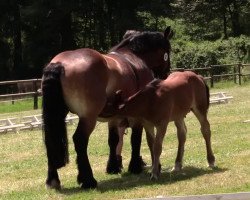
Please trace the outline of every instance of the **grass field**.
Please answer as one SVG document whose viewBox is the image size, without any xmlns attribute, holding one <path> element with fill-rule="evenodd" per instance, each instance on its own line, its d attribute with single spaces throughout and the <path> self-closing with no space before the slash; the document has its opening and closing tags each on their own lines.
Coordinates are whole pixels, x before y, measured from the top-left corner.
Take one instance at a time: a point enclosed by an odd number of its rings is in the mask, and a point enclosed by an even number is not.
<svg viewBox="0 0 250 200">
<path fill-rule="evenodd" d="M 122 174 L 116 175 L 109 175 L 105 173 L 106 164 L 108 157 L 107 130 L 107 125 L 99 122 L 90 139 L 89 150 L 89 156 L 95 177 L 98 182 L 98 188 L 94 190 L 84 191 L 80 190 L 76 182 L 77 171 L 75 161 L 75 153 L 71 137 L 76 126 L 68 126 L 70 149 L 70 164 L 59 170 L 63 189 L 59 192 L 47 190 L 44 184 L 46 177 L 46 160 L 45 149 L 42 141 L 42 134 L 40 130 L 28 131 L 23 131 L 18 134 L 10 133 L 0 135 L 0 199 L 126 199 L 147 197 L 166 196 L 222 193 L 241 192 L 250 192 L 250 123 L 243 123 L 244 120 L 250 119 L 250 84 L 245 82 L 242 86 L 226 83 L 228 84 L 215 84 L 216 88 L 212 89 L 210 92 L 225 91 L 234 97 L 228 104 L 211 105 L 209 112 L 209 119 L 211 124 L 212 134 L 212 145 L 216 158 L 217 168 L 212 170 L 207 167 L 205 152 L 205 145 L 199 129 L 199 125 L 193 114 L 188 114 L 186 121 L 188 131 L 184 161 L 184 168 L 182 172 L 178 173 L 169 173 L 174 163 L 177 147 L 176 130 L 171 122 L 164 142 L 163 151 L 161 156 L 162 168 L 162 173 L 159 181 L 149 181 L 149 175 L 150 171 L 148 170 L 139 175 L 132 175 L 127 173 L 127 168 L 130 157 L 130 129 L 125 137 L 125 144 L 123 152 L 124 164 L 124 170 Z M 150 164 L 150 154 L 146 144 L 145 136 L 144 134 L 142 148 L 142 155 L 146 162 Z M 27 111 L 20 113 L 14 112 L 10 114 L 0 114 L 0 119 L 8 116 L 29 115 L 37 111 Z"/>
</svg>

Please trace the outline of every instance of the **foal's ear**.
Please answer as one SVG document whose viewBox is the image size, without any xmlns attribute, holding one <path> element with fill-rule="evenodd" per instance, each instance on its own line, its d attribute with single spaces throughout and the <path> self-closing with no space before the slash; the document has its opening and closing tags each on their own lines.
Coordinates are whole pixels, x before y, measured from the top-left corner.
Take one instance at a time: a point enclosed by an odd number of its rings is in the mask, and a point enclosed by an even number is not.
<svg viewBox="0 0 250 200">
<path fill-rule="evenodd" d="M 169 26 L 165 29 L 164 33 L 164 37 L 169 40 L 170 39 L 172 38 L 174 34 L 173 31 L 172 31 L 170 26 Z"/>
<path fill-rule="evenodd" d="M 123 39 L 126 39 L 133 35 L 139 34 L 141 32 L 134 30 L 127 30 L 123 37 Z"/>
</svg>

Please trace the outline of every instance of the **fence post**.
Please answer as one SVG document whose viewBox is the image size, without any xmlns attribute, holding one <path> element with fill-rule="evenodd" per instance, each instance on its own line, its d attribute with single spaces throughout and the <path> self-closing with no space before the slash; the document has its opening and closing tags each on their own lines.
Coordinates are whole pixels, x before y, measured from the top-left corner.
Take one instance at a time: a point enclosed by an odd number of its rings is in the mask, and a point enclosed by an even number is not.
<svg viewBox="0 0 250 200">
<path fill-rule="evenodd" d="M 236 66 L 233 67 L 233 71 L 234 77 L 233 75 L 234 79 L 234 82 L 236 85 L 237 81 L 237 76 L 236 72 L 237 74 Z"/>
<path fill-rule="evenodd" d="M 35 110 L 38 109 L 38 93 L 37 89 L 38 91 L 37 84 L 37 80 L 34 80 L 33 83 L 33 88 L 35 93 L 34 94 L 34 108 Z"/>
<path fill-rule="evenodd" d="M 213 72 L 212 65 L 210 65 L 210 71 L 209 69 L 211 79 L 210 77 L 210 85 L 212 89 L 214 85 L 213 75 Z"/>
<path fill-rule="evenodd" d="M 238 63 L 238 67 L 239 79 L 239 85 L 241 85 L 241 76 L 242 78 L 241 70 L 242 64 L 240 63 Z"/>
</svg>

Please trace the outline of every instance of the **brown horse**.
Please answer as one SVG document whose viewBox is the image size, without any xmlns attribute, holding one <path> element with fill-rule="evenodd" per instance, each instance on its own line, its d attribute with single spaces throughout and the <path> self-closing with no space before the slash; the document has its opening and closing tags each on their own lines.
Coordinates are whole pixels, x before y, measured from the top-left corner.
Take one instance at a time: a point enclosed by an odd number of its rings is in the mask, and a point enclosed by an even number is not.
<svg viewBox="0 0 250 200">
<path fill-rule="evenodd" d="M 140 32 L 132 33 L 105 55 L 94 50 L 86 48 L 63 52 L 55 56 L 47 66 L 45 67 L 42 80 L 43 106 L 44 136 L 48 160 L 48 176 L 46 181 L 46 185 L 51 188 L 60 188 L 60 182 L 57 170 L 68 163 L 68 146 L 65 122 L 65 117 L 69 111 L 79 116 L 79 122 L 73 137 L 77 157 L 78 175 L 77 179 L 82 188 L 95 188 L 97 183 L 93 176 L 87 153 L 87 149 L 89 137 L 93 130 L 97 120 L 104 121 L 109 121 L 109 125 L 110 135 L 108 141 L 110 148 L 110 156 L 109 160 L 116 160 L 116 148 L 119 138 L 117 133 L 119 125 L 124 118 L 114 116 L 110 118 L 105 118 L 109 116 L 109 102 L 113 101 L 114 95 L 117 90 L 123 90 L 123 98 L 126 98 L 134 94 L 152 80 L 154 76 L 161 78 L 166 77 L 170 69 L 170 59 L 169 61 L 170 47 L 169 38 L 171 34 L 170 26 L 163 33 L 157 32 Z M 135 119 L 132 126 L 138 129 L 139 133 L 142 129 L 141 124 Z"/>
<path fill-rule="evenodd" d="M 215 159 L 211 146 L 211 142 L 210 140 L 211 136 L 210 125 L 207 118 L 207 114 L 209 106 L 209 89 L 202 77 L 192 72 L 189 71 L 185 72 L 177 72 L 173 73 L 166 79 L 162 81 L 158 80 L 155 80 L 150 83 L 142 90 L 130 97 L 121 104 L 120 105 L 118 111 L 120 115 L 134 117 L 138 119 L 140 118 L 143 125 L 146 130 L 148 136 L 151 140 L 150 147 L 152 159 L 152 172 L 151 179 L 158 179 L 160 172 L 160 155 L 162 151 L 162 144 L 167 128 L 169 122 L 173 120 L 177 128 L 177 134 L 179 145 L 174 167 L 173 170 L 177 171 L 181 170 L 184 151 L 184 146 L 186 139 L 186 133 L 187 131 L 184 119 L 188 112 L 192 111 L 200 122 L 201 127 L 201 131 L 206 142 L 207 156 L 208 163 L 210 167 L 214 167 Z M 156 137 L 154 137 L 154 127 L 156 127 Z"/>
</svg>

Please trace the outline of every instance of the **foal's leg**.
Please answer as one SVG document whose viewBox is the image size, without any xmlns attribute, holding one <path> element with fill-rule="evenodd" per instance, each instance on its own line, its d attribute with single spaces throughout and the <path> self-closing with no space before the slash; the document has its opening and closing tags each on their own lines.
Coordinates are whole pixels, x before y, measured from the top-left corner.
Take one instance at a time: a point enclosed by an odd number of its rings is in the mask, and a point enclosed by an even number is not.
<svg viewBox="0 0 250 200">
<path fill-rule="evenodd" d="M 94 120 L 88 120 L 80 117 L 77 129 L 73 136 L 73 140 L 75 145 L 75 149 L 77 154 L 76 162 L 77 160 L 78 169 L 79 173 L 77 179 L 78 183 L 80 184 L 82 188 L 87 189 L 92 188 L 96 188 L 97 186 L 97 181 L 94 179 L 92 170 L 89 161 L 87 153 L 87 149 L 89 140 L 89 137 L 95 126 L 96 121 Z"/>
<path fill-rule="evenodd" d="M 117 153 L 116 155 L 117 146 L 119 141 L 118 126 L 114 124 L 109 123 L 109 129 L 108 142 L 110 150 L 109 157 L 107 165 L 106 172 L 110 174 L 116 174 L 121 172 L 121 168 L 117 159 Z"/>
<path fill-rule="evenodd" d="M 118 166 L 120 168 L 120 172 L 123 169 L 122 158 L 121 152 L 122 154 L 123 141 L 126 128 L 125 126 L 123 127 L 118 127 L 119 141 L 116 148 L 116 155 Z"/>
<path fill-rule="evenodd" d="M 151 181 L 152 179 L 156 179 L 157 180 L 160 174 L 161 167 L 160 166 L 160 156 L 162 152 L 162 145 L 164 137 L 166 133 L 167 128 L 167 124 L 162 124 L 164 125 L 158 126 L 156 127 L 156 131 L 157 129 L 154 145 L 154 159 L 152 171 L 151 177 Z"/>
<path fill-rule="evenodd" d="M 142 133 L 143 129 L 142 125 L 139 125 L 137 124 L 132 127 L 131 142 L 132 151 L 131 156 L 131 162 L 130 160 L 128 171 L 134 174 L 138 174 L 142 172 L 145 165 L 145 164 L 143 161 L 141 156 L 140 155 L 141 142 L 142 138 Z"/>
<path fill-rule="evenodd" d="M 153 165 L 154 159 L 154 151 L 153 153 L 154 143 L 155 139 L 154 126 L 149 126 L 145 125 L 144 127 L 146 132 L 146 137 L 148 146 L 150 151 L 151 157 L 151 165 Z"/>
<path fill-rule="evenodd" d="M 201 131 L 205 141 L 206 145 L 207 155 L 207 159 L 209 167 L 213 168 L 215 165 L 215 157 L 212 150 L 211 143 L 211 135 L 210 124 L 207 118 L 207 114 L 204 110 L 204 112 L 202 112 L 198 110 L 194 109 L 193 111 L 195 115 L 199 121 L 201 126 Z"/>
<path fill-rule="evenodd" d="M 177 172 L 181 170 L 182 168 L 182 162 L 184 153 L 184 149 L 186 138 L 186 134 L 187 130 L 186 127 L 184 120 L 185 119 L 182 119 L 175 121 L 175 124 L 177 128 L 178 147 L 177 156 L 175 161 L 175 165 L 173 169 L 171 170 Z"/>
</svg>

